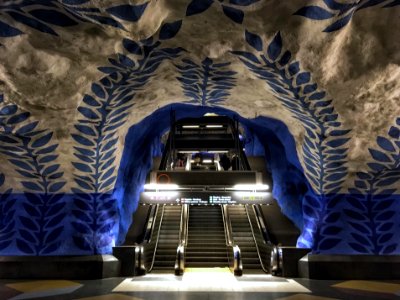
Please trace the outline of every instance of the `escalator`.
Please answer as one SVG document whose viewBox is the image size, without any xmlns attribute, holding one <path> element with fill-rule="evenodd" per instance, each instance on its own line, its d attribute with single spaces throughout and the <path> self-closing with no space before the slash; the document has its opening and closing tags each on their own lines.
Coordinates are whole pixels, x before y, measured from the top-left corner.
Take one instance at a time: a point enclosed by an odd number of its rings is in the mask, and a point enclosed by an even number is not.
<svg viewBox="0 0 400 300">
<path fill-rule="evenodd" d="M 228 211 L 232 229 L 233 239 L 240 248 L 244 273 L 252 273 L 269 272 L 268 267 L 269 256 L 272 247 L 265 242 L 259 227 L 257 217 L 252 206 L 244 205 L 236 205 L 234 206 L 228 206 Z"/>
<path fill-rule="evenodd" d="M 157 243 L 153 267 L 152 270 L 155 271 L 164 271 L 173 272 L 176 258 L 176 254 L 177 248 L 179 241 L 179 233 L 181 217 L 181 211 L 182 207 L 179 205 L 164 205 L 164 211 Z"/>
<path fill-rule="evenodd" d="M 190 206 L 189 214 L 188 243 L 186 249 L 186 260 L 185 267 L 189 268 L 210 267 L 228 267 L 228 260 L 224 224 L 222 216 L 221 206 Z"/>
</svg>

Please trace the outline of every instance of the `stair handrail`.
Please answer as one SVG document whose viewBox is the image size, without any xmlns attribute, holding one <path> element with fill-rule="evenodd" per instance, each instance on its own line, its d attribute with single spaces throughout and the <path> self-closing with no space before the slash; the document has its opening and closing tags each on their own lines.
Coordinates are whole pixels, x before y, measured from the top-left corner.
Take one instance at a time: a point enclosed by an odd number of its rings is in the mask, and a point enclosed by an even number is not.
<svg viewBox="0 0 400 300">
<path fill-rule="evenodd" d="M 222 207 L 222 213 L 225 232 L 227 249 L 231 250 L 233 254 L 233 269 L 234 275 L 239 276 L 243 275 L 243 267 L 242 263 L 240 247 L 234 243 L 231 224 L 230 218 L 227 210 L 227 206 L 222 204 L 221 209 Z M 228 259 L 229 265 L 231 265 L 229 252 L 228 255 Z"/>
<path fill-rule="evenodd" d="M 175 275 L 182 275 L 184 271 L 185 265 L 185 252 L 187 244 L 188 234 L 188 225 L 189 213 L 188 204 L 184 204 L 182 205 L 181 216 L 180 224 L 179 237 L 179 241 L 177 249 L 177 253 L 175 263 L 174 269 L 175 271 Z"/>
<path fill-rule="evenodd" d="M 268 271 L 265 267 L 263 262 L 262 257 L 260 253 L 259 247 L 256 239 L 255 236 L 253 225 L 250 218 L 247 205 L 245 205 L 245 209 L 247 217 L 250 227 L 254 243 L 256 247 L 257 254 L 259 258 L 260 264 L 264 272 L 268 273 Z M 256 222 L 258 223 L 257 217 L 254 210 L 254 205 L 253 207 L 253 211 L 256 218 Z M 264 242 L 265 244 L 265 241 Z"/>
<path fill-rule="evenodd" d="M 154 229 L 156 216 L 159 204 L 155 205 L 151 205 L 151 209 L 150 210 L 148 219 L 144 236 L 141 244 L 150 243 L 152 238 L 152 234 Z"/>
<path fill-rule="evenodd" d="M 271 239 L 269 233 L 262 216 L 260 211 L 260 207 L 257 205 L 258 206 L 253 206 L 253 210 L 254 210 L 256 216 L 257 222 L 259 228 L 262 233 L 263 237 L 263 241 L 268 245 L 272 246 L 274 245 L 271 241 Z"/>
<path fill-rule="evenodd" d="M 157 248 L 159 240 L 160 233 L 163 220 L 165 208 L 165 205 L 163 205 L 162 208 L 162 213 L 160 218 L 160 222 L 158 227 L 158 231 L 154 248 L 153 253 L 153 254 L 150 266 L 147 270 L 146 268 L 146 272 L 150 272 L 152 269 L 154 265 L 156 253 Z"/>
</svg>

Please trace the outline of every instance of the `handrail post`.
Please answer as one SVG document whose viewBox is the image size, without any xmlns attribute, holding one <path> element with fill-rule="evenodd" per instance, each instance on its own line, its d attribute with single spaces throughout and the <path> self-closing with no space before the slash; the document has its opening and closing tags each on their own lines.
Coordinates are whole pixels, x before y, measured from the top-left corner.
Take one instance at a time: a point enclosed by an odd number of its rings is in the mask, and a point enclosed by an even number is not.
<svg viewBox="0 0 400 300">
<path fill-rule="evenodd" d="M 175 263 L 174 269 L 175 271 L 175 275 L 182 275 L 184 271 L 185 265 L 185 250 L 187 243 L 188 227 L 189 211 L 188 204 L 184 204 L 182 205 L 181 216 L 180 226 L 179 237 L 179 241 L 177 249 L 177 253 Z"/>
</svg>

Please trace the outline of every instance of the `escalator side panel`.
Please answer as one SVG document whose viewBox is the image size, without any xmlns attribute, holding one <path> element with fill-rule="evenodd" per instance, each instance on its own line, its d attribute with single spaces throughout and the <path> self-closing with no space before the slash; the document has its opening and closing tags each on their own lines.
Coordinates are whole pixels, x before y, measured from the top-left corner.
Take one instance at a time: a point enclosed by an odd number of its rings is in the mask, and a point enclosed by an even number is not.
<svg viewBox="0 0 400 300">
<path fill-rule="evenodd" d="M 134 213 L 132 218 L 133 220 L 131 226 L 130 226 L 125 239 L 124 246 L 129 245 L 137 244 L 142 243 L 148 221 L 149 213 L 151 210 L 151 205 L 139 205 Z"/>
</svg>

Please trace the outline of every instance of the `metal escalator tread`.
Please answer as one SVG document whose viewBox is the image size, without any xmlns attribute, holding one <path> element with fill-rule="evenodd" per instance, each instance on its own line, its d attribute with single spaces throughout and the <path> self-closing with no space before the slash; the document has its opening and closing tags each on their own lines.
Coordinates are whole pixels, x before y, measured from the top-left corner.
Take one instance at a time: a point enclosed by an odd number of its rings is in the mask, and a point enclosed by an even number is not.
<svg viewBox="0 0 400 300">
<path fill-rule="evenodd" d="M 186 267 L 224 267 L 228 266 L 226 250 L 225 232 L 222 217 L 221 206 L 190 206 L 189 217 L 188 243 L 186 249 L 186 256 L 185 263 Z"/>
<path fill-rule="evenodd" d="M 246 209 L 243 205 L 238 205 L 236 206 L 228 206 L 228 211 L 231 222 L 232 231 L 233 235 L 233 239 L 238 246 L 241 250 L 241 254 L 243 267 L 244 272 L 251 270 L 257 270 L 262 269 L 254 240 L 251 229 L 249 221 L 247 216 Z"/>
<path fill-rule="evenodd" d="M 155 257 L 153 268 L 154 271 L 167 270 L 173 271 L 176 257 L 176 250 L 178 245 L 179 239 L 179 235 L 181 212 L 181 206 L 176 205 L 172 206 L 164 206 L 164 213 L 161 225 L 157 247 Z"/>
</svg>

